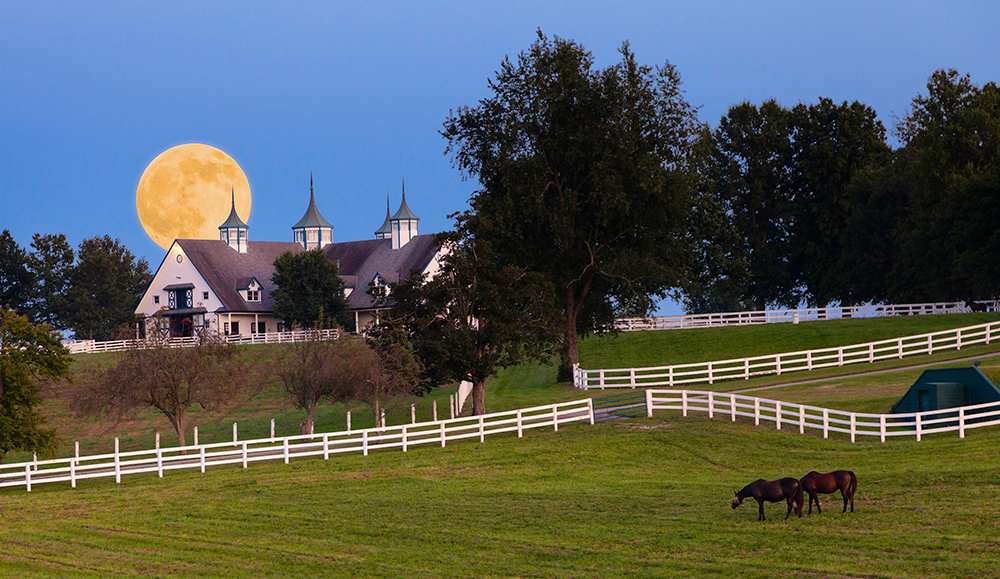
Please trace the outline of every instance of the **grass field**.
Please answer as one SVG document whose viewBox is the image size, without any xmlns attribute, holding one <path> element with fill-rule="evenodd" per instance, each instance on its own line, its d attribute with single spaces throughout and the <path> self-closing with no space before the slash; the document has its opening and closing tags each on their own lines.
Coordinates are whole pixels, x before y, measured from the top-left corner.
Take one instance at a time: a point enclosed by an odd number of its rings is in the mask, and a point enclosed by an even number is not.
<svg viewBox="0 0 1000 579">
<path fill-rule="evenodd" d="M 121 485 L 105 482 L 84 483 L 77 489 L 42 486 L 31 493 L 1 492 L 0 576 L 37 577 L 166 576 L 225 577 L 994 577 L 1000 549 L 1000 505 L 997 501 L 1000 439 L 997 432 L 977 431 L 964 440 L 942 436 L 925 440 L 854 444 L 699 417 L 664 416 L 647 419 L 567 427 L 557 432 L 532 432 L 522 440 L 505 437 L 418 450 L 254 466 L 156 477 L 128 477 Z M 855 513 L 841 515 L 837 496 L 824 496 L 824 512 L 783 521 L 784 505 L 767 505 L 767 522 L 758 522 L 753 501 L 731 510 L 731 493 L 757 477 L 771 478 L 837 468 L 852 468 L 860 477 Z"/>
<path fill-rule="evenodd" d="M 126 477 L 120 486 L 108 481 L 82 482 L 75 491 L 62 484 L 0 492 L 0 577 L 647 577 L 995 577 L 1000 548 L 1000 428 L 971 431 L 966 439 L 940 434 L 921 441 L 904 440 L 849 442 L 719 420 L 662 413 L 653 418 L 564 427 L 558 433 L 532 431 L 522 440 L 505 436 L 447 446 L 334 458 L 216 469 L 208 472 Z M 834 338 L 847 343 L 934 331 L 914 321 L 951 328 L 980 322 L 967 315 L 900 318 L 907 324 L 874 330 L 855 327 L 880 320 L 852 320 L 810 330 L 810 324 L 733 328 L 736 338 L 707 329 L 637 333 L 583 341 L 582 356 L 622 363 L 644 348 L 668 352 L 685 344 L 691 357 L 708 342 L 736 351 L 740 340 L 759 348 L 800 349 Z M 921 372 L 918 368 L 871 376 L 857 373 L 968 356 L 983 356 L 981 369 L 998 382 L 1000 357 L 984 357 L 1000 348 L 993 345 L 904 361 L 715 384 L 721 391 L 760 388 L 759 396 L 864 412 L 885 412 Z M 853 469 L 860 477 L 855 514 L 840 515 L 837 496 L 823 497 L 824 513 L 783 521 L 784 505 L 767 505 L 768 521 L 759 523 L 752 500 L 735 511 L 729 506 L 733 491 L 757 478 L 776 478 L 839 468 Z M 79 435 L 88 449 L 104 449 L 117 434 L 136 447 L 148 447 L 155 429 L 167 430 L 164 419 L 151 413 L 119 426 L 73 416 L 67 409 L 73 385 L 54 386 L 45 409 L 62 436 Z M 489 385 L 487 404 L 494 411 L 602 394 L 554 384 L 555 367 L 534 364 L 508 369 Z M 256 399 L 229 414 L 195 413 L 205 441 L 227 439 L 234 419 L 241 423 L 241 436 L 263 435 L 272 416 L 278 420 L 280 434 L 295 433 L 302 414 L 291 410 L 273 381 Z M 321 408 L 317 429 L 343 429 L 344 406 Z M 76 365 L 78 372 L 96 371 L 107 359 L 89 355 Z M 272 364 L 277 352 L 248 347 L 249 357 Z M 408 418 L 408 399 L 391 413 L 390 424 Z M 787 348 L 789 338 L 772 330 L 808 331 Z M 451 388 L 434 392 L 443 416 Z M 365 426 L 372 418 L 356 406 L 354 426 Z M 430 400 L 418 399 L 419 419 L 429 418 Z M 831 380 L 806 384 L 788 383 L 827 377 Z M 652 335 L 668 345 L 646 343 Z"/>
</svg>

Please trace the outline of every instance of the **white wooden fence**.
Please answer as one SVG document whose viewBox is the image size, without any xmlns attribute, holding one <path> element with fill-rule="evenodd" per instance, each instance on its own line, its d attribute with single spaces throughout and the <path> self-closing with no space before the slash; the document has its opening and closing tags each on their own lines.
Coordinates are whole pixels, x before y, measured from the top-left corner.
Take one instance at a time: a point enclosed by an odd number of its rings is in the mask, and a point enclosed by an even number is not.
<svg viewBox="0 0 1000 579">
<path fill-rule="evenodd" d="M 313 338 L 314 331 L 289 331 L 285 332 L 277 332 L 231 335 L 218 335 L 219 339 L 232 344 L 248 345 L 253 344 L 269 344 L 303 342 Z M 147 343 L 143 340 L 121 340 L 100 342 L 92 340 L 63 342 L 71 354 L 108 352 L 123 351 L 137 346 L 142 347 Z M 184 347 L 193 346 L 198 343 L 198 337 L 169 338 L 166 342 L 168 347 Z M 321 340 L 339 339 L 339 331 L 334 329 L 319 330 Z"/>
<path fill-rule="evenodd" d="M 943 302 L 938 303 L 904 304 L 814 308 L 681 315 L 677 316 L 657 316 L 641 318 L 624 318 L 614 321 L 615 328 L 620 331 L 672 329 L 772 323 L 798 323 L 802 321 L 854 318 L 963 313 L 972 311 L 962 302 Z M 996 301 L 976 302 L 983 305 L 989 311 L 1000 311 L 1000 304 Z"/>
<path fill-rule="evenodd" d="M 712 384 L 717 380 L 742 379 L 763 375 L 780 375 L 784 373 L 880 361 L 949 350 L 959 350 L 963 347 L 979 344 L 988 344 L 1000 337 L 1000 321 L 955 329 L 854 345 L 746 358 L 655 367 L 587 370 L 574 366 L 574 385 L 582 389 L 606 388 L 668 386 L 703 383 Z"/>
<path fill-rule="evenodd" d="M 1000 424 L 1000 402 L 996 402 L 916 413 L 884 414 L 854 413 L 742 395 L 701 391 L 648 389 L 646 393 L 647 415 L 651 417 L 655 410 L 680 410 L 685 417 L 691 412 L 705 412 L 709 418 L 718 418 L 734 421 L 739 417 L 753 419 L 756 426 L 764 422 L 773 423 L 776 429 L 791 428 L 804 435 L 806 429 L 821 431 L 824 438 L 829 438 L 831 432 L 848 435 L 853 443 L 859 436 L 878 437 L 882 443 L 890 436 L 914 436 L 918 442 L 925 435 L 948 432 L 958 432 L 960 438 L 964 438 L 967 430 Z"/>
<path fill-rule="evenodd" d="M 209 467 L 235 464 L 247 468 L 250 463 L 282 459 L 287 464 L 291 459 L 322 456 L 325 460 L 335 454 L 360 453 L 364 455 L 377 450 L 399 449 L 404 452 L 413 447 L 427 444 L 444 446 L 448 443 L 466 439 L 477 439 L 484 443 L 485 437 L 515 431 L 519 439 L 527 429 L 550 427 L 557 431 L 560 425 L 575 422 L 594 422 L 592 400 L 588 399 L 469 417 L 366 429 L 238 441 L 234 424 L 234 440 L 208 444 L 198 444 L 181 447 L 160 448 L 158 440 L 155 449 L 121 452 L 116 437 L 114 453 L 80 456 L 0 465 L 0 487 L 23 487 L 29 492 L 35 484 L 69 482 L 74 489 L 80 480 L 112 478 L 120 484 L 122 476 L 144 473 L 156 473 L 160 477 L 170 470 L 197 469 L 203 472 Z"/>
</svg>

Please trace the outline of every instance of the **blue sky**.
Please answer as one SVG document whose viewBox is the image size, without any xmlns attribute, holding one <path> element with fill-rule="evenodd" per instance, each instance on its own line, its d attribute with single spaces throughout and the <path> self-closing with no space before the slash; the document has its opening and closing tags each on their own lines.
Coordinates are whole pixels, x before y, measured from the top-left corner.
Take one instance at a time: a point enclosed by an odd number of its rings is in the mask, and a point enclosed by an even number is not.
<svg viewBox="0 0 1000 579">
<path fill-rule="evenodd" d="M 537 29 L 582 43 L 602 67 L 617 61 L 620 43 L 628 39 L 641 64 L 675 63 L 701 120 L 715 126 L 731 104 L 775 98 L 787 107 L 823 97 L 868 103 L 889 129 L 938 68 L 955 68 L 980 84 L 1000 80 L 1000 4 L 993 2 L 510 2 L 32 2 L 0 2 L 0 229 L 10 229 L 18 243 L 27 248 L 33 233 L 65 233 L 74 247 L 83 239 L 108 233 L 156 268 L 164 252 L 147 237 L 135 212 L 135 191 L 145 166 L 162 151 L 181 143 L 200 142 L 223 149 L 241 165 L 250 182 L 254 205 L 248 218 L 251 240 L 292 240 L 290 228 L 306 211 L 310 171 L 314 175 L 318 208 L 333 225 L 335 241 L 369 238 L 382 222 L 387 191 L 395 211 L 404 177 L 409 206 L 419 217 L 422 234 L 448 229 L 447 215 L 464 209 L 476 184 L 454 170 L 438 133 L 450 109 L 473 104 L 487 95 L 487 82 L 505 56 L 514 56 L 532 43 Z"/>
</svg>

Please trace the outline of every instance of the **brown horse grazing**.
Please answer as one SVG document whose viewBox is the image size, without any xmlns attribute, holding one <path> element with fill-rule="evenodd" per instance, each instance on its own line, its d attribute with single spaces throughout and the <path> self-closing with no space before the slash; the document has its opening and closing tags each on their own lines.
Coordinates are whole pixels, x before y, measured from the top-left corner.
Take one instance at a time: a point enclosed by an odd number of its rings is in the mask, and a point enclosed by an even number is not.
<svg viewBox="0 0 1000 579">
<path fill-rule="evenodd" d="M 813 471 L 804 476 L 799 482 L 803 491 L 809 494 L 809 514 L 811 514 L 812 505 L 814 500 L 819 513 L 821 513 L 820 504 L 818 498 L 818 493 L 828 494 L 840 490 L 844 503 L 843 513 L 847 512 L 848 503 L 850 503 L 850 511 L 854 513 L 853 502 L 857 486 L 857 479 L 855 473 L 845 470 L 838 470 L 830 473 L 823 474 Z"/>
<path fill-rule="evenodd" d="M 787 500 L 788 510 L 786 514 L 786 521 L 794 508 L 798 516 L 802 516 L 803 491 L 796 478 L 787 477 L 773 481 L 767 481 L 759 479 L 747 485 L 741 490 L 736 492 L 732 501 L 732 509 L 737 508 L 745 498 L 752 496 L 759 504 L 759 521 L 765 520 L 764 509 L 764 501 L 777 502 L 781 500 Z"/>
</svg>

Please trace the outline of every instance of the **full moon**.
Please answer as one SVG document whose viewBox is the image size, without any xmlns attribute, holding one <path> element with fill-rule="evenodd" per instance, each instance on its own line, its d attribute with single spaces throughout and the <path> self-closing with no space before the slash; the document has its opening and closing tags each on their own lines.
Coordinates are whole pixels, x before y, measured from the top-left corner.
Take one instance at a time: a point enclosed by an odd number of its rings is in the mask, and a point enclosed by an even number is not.
<svg viewBox="0 0 1000 579">
<path fill-rule="evenodd" d="M 185 144 L 171 148 L 157 156 L 144 171 L 140 179 L 136 195 L 137 212 L 144 229 L 153 241 L 167 250 L 175 239 L 219 239 L 219 227 L 227 218 L 231 210 L 231 191 L 235 198 L 235 207 L 240 218 L 246 223 L 251 209 L 251 195 L 247 177 L 237 163 L 228 155 L 219 149 L 203 144 Z"/>
</svg>

